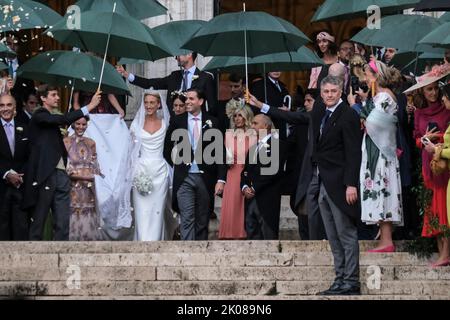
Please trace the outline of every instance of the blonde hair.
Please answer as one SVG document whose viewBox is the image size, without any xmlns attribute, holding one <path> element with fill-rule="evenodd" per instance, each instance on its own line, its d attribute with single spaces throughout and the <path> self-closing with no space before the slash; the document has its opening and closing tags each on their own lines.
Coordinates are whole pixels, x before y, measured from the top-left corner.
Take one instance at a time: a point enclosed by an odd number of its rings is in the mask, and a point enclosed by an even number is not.
<svg viewBox="0 0 450 320">
<path fill-rule="evenodd" d="M 402 76 L 400 72 L 400 71 L 395 68 L 387 66 L 386 64 L 380 61 L 376 60 L 375 62 L 376 66 L 378 69 L 377 78 L 377 82 L 379 86 L 384 88 L 388 88 L 394 91 L 394 89 L 398 88 L 402 81 Z"/>
<path fill-rule="evenodd" d="M 251 127 L 251 123 L 253 119 L 254 115 L 252 111 L 248 106 L 245 106 L 241 108 L 236 108 L 232 114 L 233 116 L 237 114 L 241 114 L 245 121 L 244 128 L 245 130 L 250 128 Z M 230 128 L 235 129 L 235 126 L 233 117 L 231 117 L 230 120 Z"/>
<path fill-rule="evenodd" d="M 144 95 L 143 99 L 144 101 L 147 96 L 151 96 L 157 99 L 159 104 L 161 104 L 161 98 L 159 94 L 160 93 L 146 92 L 148 93 L 144 93 Z"/>
</svg>

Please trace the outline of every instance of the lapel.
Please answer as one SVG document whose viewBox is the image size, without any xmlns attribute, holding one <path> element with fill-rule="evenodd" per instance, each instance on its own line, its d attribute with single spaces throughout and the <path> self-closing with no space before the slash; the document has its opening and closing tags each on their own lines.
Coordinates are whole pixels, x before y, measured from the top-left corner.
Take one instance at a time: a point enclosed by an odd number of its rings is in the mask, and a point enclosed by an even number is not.
<svg viewBox="0 0 450 320">
<path fill-rule="evenodd" d="M 344 102 L 343 104 L 342 102 L 335 110 L 330 117 L 324 127 L 322 132 L 321 141 L 325 138 L 332 126 L 333 127 L 335 125 L 336 121 L 340 116 L 344 110 L 345 106 Z"/>
<path fill-rule="evenodd" d="M 200 75 L 201 71 L 196 67 L 193 78 L 192 77 L 191 88 L 193 88 L 195 83 L 200 79 Z M 195 77 L 196 76 L 198 77 Z M 197 79 L 194 79 L 195 78 Z"/>
<path fill-rule="evenodd" d="M 0 150 L 3 154 L 7 156 L 11 159 L 13 158 L 10 148 L 7 138 L 6 133 L 3 126 L 1 122 L 0 123 Z M 17 141 L 17 139 L 14 140 Z"/>
</svg>

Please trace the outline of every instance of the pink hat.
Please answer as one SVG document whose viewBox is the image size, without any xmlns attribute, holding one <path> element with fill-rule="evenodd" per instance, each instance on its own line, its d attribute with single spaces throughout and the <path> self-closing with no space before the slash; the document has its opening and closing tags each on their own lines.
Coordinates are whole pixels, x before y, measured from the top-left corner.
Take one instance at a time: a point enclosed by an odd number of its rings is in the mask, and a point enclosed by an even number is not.
<svg viewBox="0 0 450 320">
<path fill-rule="evenodd" d="M 433 67 L 431 71 L 421 76 L 416 78 L 417 83 L 413 86 L 404 91 L 404 93 L 408 93 L 410 92 L 426 86 L 439 80 L 450 74 L 450 65 L 446 64 L 445 65 L 435 66 Z"/>
</svg>

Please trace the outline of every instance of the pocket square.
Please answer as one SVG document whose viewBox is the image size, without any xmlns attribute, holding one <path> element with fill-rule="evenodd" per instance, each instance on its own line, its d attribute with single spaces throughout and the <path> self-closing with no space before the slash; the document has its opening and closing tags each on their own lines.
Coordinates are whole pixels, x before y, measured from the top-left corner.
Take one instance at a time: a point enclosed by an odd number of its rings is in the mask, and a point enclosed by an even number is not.
<svg viewBox="0 0 450 320">
<path fill-rule="evenodd" d="M 23 138 L 22 141 L 27 141 L 29 139 L 27 138 Z"/>
</svg>

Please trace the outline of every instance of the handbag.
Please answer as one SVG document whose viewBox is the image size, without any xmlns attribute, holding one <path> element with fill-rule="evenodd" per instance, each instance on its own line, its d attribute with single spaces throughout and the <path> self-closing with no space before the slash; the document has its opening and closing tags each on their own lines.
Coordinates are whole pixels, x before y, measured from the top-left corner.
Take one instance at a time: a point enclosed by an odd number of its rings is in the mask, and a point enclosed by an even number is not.
<svg viewBox="0 0 450 320">
<path fill-rule="evenodd" d="M 440 157 L 443 147 L 443 145 L 437 145 L 436 148 L 433 158 L 430 162 L 431 172 L 432 170 L 433 175 L 439 175 L 447 171 L 448 171 L 448 160 Z"/>
</svg>

